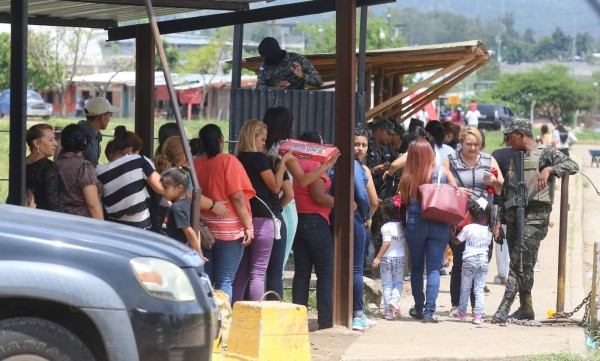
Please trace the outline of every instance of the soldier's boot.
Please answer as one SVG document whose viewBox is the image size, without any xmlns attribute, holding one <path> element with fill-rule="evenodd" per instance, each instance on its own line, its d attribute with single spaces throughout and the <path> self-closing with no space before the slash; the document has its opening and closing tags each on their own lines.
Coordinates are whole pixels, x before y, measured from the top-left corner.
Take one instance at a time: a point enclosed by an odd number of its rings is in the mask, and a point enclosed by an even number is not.
<svg viewBox="0 0 600 361">
<path fill-rule="evenodd" d="M 516 295 L 512 292 L 505 292 L 504 296 L 498 309 L 492 317 L 492 323 L 499 324 L 505 324 L 508 318 L 508 313 Z"/>
<path fill-rule="evenodd" d="M 531 294 L 523 294 L 519 293 L 520 301 L 520 306 L 513 314 L 508 317 L 513 318 L 520 320 L 534 320 L 535 316 L 534 311 L 532 307 L 532 298 Z"/>
</svg>

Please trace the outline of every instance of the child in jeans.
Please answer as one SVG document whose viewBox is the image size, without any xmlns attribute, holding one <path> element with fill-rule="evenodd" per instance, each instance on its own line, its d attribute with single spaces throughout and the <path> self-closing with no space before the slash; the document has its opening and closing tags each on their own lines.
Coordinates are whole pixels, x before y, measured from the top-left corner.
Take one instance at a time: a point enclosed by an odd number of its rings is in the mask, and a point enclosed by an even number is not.
<svg viewBox="0 0 600 361">
<path fill-rule="evenodd" d="M 400 219 L 400 210 L 402 203 L 399 196 L 397 195 L 392 198 L 385 199 L 383 206 L 383 211 L 386 222 L 381 228 L 382 244 L 380 251 L 373 261 L 373 268 L 380 267 L 380 275 L 383 291 L 385 310 L 383 318 L 387 320 L 393 320 L 401 317 L 400 301 L 403 285 L 403 276 L 405 264 L 405 234 Z"/>
<path fill-rule="evenodd" d="M 479 198 L 477 201 L 469 200 L 468 209 L 472 223 L 464 227 L 457 237 L 452 236 L 453 244 L 459 244 L 466 241 L 463 257 L 459 311 L 452 315 L 465 322 L 467 316 L 466 312 L 467 306 L 471 291 L 471 285 L 473 285 L 475 297 L 475 312 L 472 321 L 473 324 L 479 325 L 482 321 L 484 302 L 484 290 L 485 282 L 488 272 L 488 252 L 489 246 L 492 240 L 492 234 L 489 229 L 489 222 L 491 209 L 491 205 L 483 198 Z"/>
</svg>

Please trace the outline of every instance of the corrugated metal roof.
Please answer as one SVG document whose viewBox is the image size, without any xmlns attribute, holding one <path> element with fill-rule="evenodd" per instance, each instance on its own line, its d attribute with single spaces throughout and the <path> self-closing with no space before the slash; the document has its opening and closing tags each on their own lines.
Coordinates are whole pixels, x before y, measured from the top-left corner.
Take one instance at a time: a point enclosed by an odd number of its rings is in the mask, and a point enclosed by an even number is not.
<svg viewBox="0 0 600 361">
<path fill-rule="evenodd" d="M 28 0 L 29 24 L 46 25 L 92 27 L 106 28 L 118 26 L 118 22 L 123 22 L 147 19 L 147 13 L 144 0 Z M 164 16 L 209 9 L 218 10 L 248 10 L 250 3 L 261 2 L 265 0 L 152 0 L 155 16 Z M 10 16 L 11 0 L 0 0 L 0 22 L 10 22 Z"/>
</svg>

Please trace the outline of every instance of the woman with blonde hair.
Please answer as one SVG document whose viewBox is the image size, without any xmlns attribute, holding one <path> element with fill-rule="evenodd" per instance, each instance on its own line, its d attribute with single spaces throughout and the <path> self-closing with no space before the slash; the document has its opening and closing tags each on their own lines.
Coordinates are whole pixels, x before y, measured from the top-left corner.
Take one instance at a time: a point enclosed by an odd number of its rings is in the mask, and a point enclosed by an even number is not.
<svg viewBox="0 0 600 361">
<path fill-rule="evenodd" d="M 503 182 L 502 175 L 500 171 L 497 178 L 489 172 L 491 168 L 500 169 L 497 161 L 489 154 L 482 151 L 484 140 L 478 129 L 473 126 L 462 127 L 459 134 L 458 141 L 460 145 L 455 152 L 447 157 L 444 162 L 444 166 L 451 171 L 459 186 L 471 195 L 472 201 L 482 197 L 492 204 L 493 200 L 493 194 L 488 194 L 487 190 L 488 186 L 493 186 L 495 193 L 500 194 Z M 458 318 L 458 308 L 460 300 L 460 292 L 462 272 L 462 260 L 465 247 L 464 243 L 457 245 L 449 241 L 453 254 L 453 262 L 450 287 L 452 309 L 450 315 Z M 475 296 L 472 292 L 470 304 L 475 305 Z M 491 247 L 490 245 L 489 259 L 491 259 Z"/>
<path fill-rule="evenodd" d="M 271 161 L 266 156 L 265 144 L 267 133 L 267 125 L 261 121 L 252 119 L 245 122 L 241 127 L 239 140 L 234 152 L 242 164 L 257 194 L 250 201 L 254 231 L 254 238 L 251 244 L 244 249 L 244 255 L 238 269 L 233 286 L 233 302 L 244 299 L 247 290 L 248 300 L 259 300 L 264 293 L 265 275 L 272 256 L 273 242 L 286 242 L 281 235 L 287 233 L 283 225 L 276 240 L 274 216 L 278 219 L 281 225 L 281 208 L 278 195 L 281 191 L 284 180 L 287 176 L 286 171 L 286 162 L 294 158 L 290 151 L 284 155 L 273 172 Z M 277 264 L 283 264 L 283 257 L 278 257 Z"/>
<path fill-rule="evenodd" d="M 416 139 L 410 143 L 406 160 L 399 186 L 399 191 L 402 201 L 407 205 L 406 238 L 411 260 L 411 284 L 413 297 L 415 304 L 409 311 L 409 315 L 414 318 L 423 320 L 424 324 L 440 322 L 433 318 L 440 285 L 440 265 L 443 259 L 446 246 L 450 237 L 450 227 L 446 224 L 427 220 L 421 217 L 422 208 L 421 203 L 421 196 L 418 189 L 420 185 L 436 182 L 441 171 L 441 182 L 448 183 L 456 186 L 456 181 L 447 168 L 436 166 L 436 158 L 433 148 L 426 139 Z M 425 294 L 423 290 L 423 280 L 421 276 L 426 268 L 427 275 L 427 284 Z"/>
</svg>

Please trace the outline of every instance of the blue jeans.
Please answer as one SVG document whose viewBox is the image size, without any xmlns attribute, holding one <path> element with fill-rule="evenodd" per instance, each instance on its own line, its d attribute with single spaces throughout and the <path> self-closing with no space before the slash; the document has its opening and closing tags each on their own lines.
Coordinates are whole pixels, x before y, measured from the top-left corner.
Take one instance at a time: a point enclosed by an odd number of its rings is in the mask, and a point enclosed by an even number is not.
<svg viewBox="0 0 600 361">
<path fill-rule="evenodd" d="M 281 235 L 281 239 L 277 240 L 274 240 L 266 273 L 266 291 L 274 291 L 278 293 L 283 300 L 283 279 L 284 261 L 286 257 L 287 241 L 288 232 L 287 231 L 286 225 L 281 214 L 275 212 L 275 214 L 282 222 L 280 231 Z M 266 299 L 276 300 L 276 296 L 270 295 Z"/>
<path fill-rule="evenodd" d="M 366 239 L 366 230 L 362 216 L 361 216 L 355 212 L 354 219 L 354 235 L 353 278 L 353 309 L 354 313 L 362 314 L 364 307 L 363 295 L 364 287 L 363 275 L 364 271 L 364 258 Z"/>
<path fill-rule="evenodd" d="M 412 291 L 416 311 L 423 311 L 424 316 L 432 316 L 436 308 L 436 302 L 440 285 L 440 266 L 450 234 L 450 227 L 446 224 L 426 220 L 421 217 L 421 206 L 418 202 L 411 201 L 409 208 L 409 214 L 407 218 L 406 237 L 411 259 L 411 281 Z M 427 284 L 425 294 L 423 288 L 423 277 L 421 277 L 425 269 L 425 263 L 427 274 Z"/>
<path fill-rule="evenodd" d="M 226 293 L 229 297 L 230 302 L 232 302 L 232 287 L 235 276 L 244 253 L 244 248 L 241 244 L 243 239 L 232 241 L 216 240 L 214 247 L 210 250 L 203 250 L 204 256 L 210 260 L 204 264 L 206 274 L 214 284 L 214 288 L 221 290 Z"/>
<path fill-rule="evenodd" d="M 406 259 L 403 257 L 383 257 L 379 263 L 381 284 L 382 283 L 384 303 L 386 313 L 391 313 L 389 306 L 390 300 L 400 304 L 402 290 L 403 288 L 403 278 Z"/>
<path fill-rule="evenodd" d="M 469 296 L 471 292 L 471 285 L 474 284 L 475 302 L 475 315 L 483 315 L 484 299 L 484 292 L 485 280 L 487 276 L 489 267 L 487 255 L 475 255 L 463 259 L 462 269 L 461 290 L 459 308 L 460 311 L 466 313 Z"/>
<path fill-rule="evenodd" d="M 298 225 L 293 245 L 295 270 L 292 287 L 292 295 L 293 303 L 308 306 L 310 280 L 313 264 L 317 278 L 317 288 L 316 292 L 319 329 L 329 328 L 333 327 L 332 320 L 333 288 L 333 239 L 327 222 L 322 216 L 315 214 L 299 214 Z"/>
</svg>

